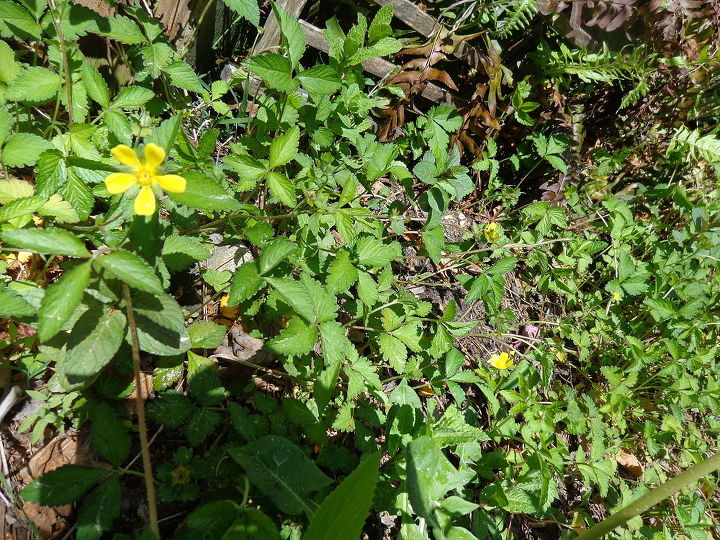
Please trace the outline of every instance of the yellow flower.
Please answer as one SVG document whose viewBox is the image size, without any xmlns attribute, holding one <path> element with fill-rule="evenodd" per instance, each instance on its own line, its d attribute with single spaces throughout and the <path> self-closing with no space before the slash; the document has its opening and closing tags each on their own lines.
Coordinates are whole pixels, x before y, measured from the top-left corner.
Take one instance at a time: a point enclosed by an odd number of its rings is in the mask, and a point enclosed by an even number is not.
<svg viewBox="0 0 720 540">
<path fill-rule="evenodd" d="M 499 354 L 493 354 L 488 361 L 491 366 L 499 370 L 505 369 L 509 367 L 513 364 L 512 353 L 503 352 Z"/>
<path fill-rule="evenodd" d="M 495 242 L 500 238 L 500 234 L 496 231 L 497 227 L 497 223 L 489 223 L 484 229 L 485 237 L 491 242 Z"/>
<path fill-rule="evenodd" d="M 623 297 L 622 296 L 619 292 L 615 292 L 614 294 L 613 292 L 612 299 L 615 300 L 619 300 Z"/>
<path fill-rule="evenodd" d="M 141 187 L 134 201 L 134 209 L 136 214 L 146 216 L 152 215 L 156 209 L 156 197 L 154 188 L 158 186 L 168 193 L 181 193 L 185 191 L 186 181 L 183 177 L 171 174 L 167 175 L 158 175 L 158 168 L 165 159 L 165 150 L 152 142 L 144 146 L 144 161 L 142 161 L 132 149 L 125 145 L 118 145 L 111 150 L 112 155 L 121 163 L 129 167 L 132 173 L 114 173 L 107 176 L 105 182 L 108 192 L 112 194 L 118 194 L 126 191 L 136 184 Z"/>
</svg>

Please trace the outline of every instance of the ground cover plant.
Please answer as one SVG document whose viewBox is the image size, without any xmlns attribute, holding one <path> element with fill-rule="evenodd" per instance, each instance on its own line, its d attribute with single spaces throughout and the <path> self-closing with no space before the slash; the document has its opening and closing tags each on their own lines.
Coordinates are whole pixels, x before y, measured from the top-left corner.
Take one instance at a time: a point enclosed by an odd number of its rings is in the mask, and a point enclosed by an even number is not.
<svg viewBox="0 0 720 540">
<path fill-rule="evenodd" d="M 720 394 L 718 379 L 720 216 L 720 4 L 685 0 L 573 3 L 527 0 L 440 1 L 423 8 L 442 25 L 426 38 L 393 17 L 393 4 L 314 2 L 305 15 L 324 28 L 328 53 L 313 50 L 298 20 L 274 2 L 223 0 L 232 25 L 250 40 L 229 51 L 210 49 L 222 65 L 210 70 L 193 67 L 146 2 L 73 2 L 69 0 L 0 0 L 0 380 L 3 384 L 1 497 L 6 535 L 38 538 L 427 539 L 431 540 L 585 538 L 705 539 L 719 536 L 717 479 Z M 280 45 L 247 54 L 267 17 L 278 19 Z M 399 67 L 381 81 L 364 71 L 363 62 L 387 57 Z M 421 93 L 431 83 L 449 91 L 448 103 L 428 102 Z"/>
</svg>

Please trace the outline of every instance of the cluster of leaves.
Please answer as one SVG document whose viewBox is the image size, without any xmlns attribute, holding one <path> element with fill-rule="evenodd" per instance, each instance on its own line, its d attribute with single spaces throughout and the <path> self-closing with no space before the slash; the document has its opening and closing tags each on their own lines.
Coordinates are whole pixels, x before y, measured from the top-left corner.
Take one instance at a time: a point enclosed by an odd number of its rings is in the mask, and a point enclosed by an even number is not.
<svg viewBox="0 0 720 540">
<path fill-rule="evenodd" d="M 181 519 L 164 521 L 163 534 L 186 538 L 352 538 L 385 534 L 378 518 L 365 523 L 369 512 L 393 516 L 384 526 L 399 538 L 456 540 L 513 537 L 518 519 L 526 527 L 560 522 L 567 537 L 599 517 L 591 508 L 618 509 L 675 473 L 663 461 L 684 469 L 714 449 L 718 433 L 717 340 L 720 293 L 720 201 L 706 161 L 717 167 L 718 138 L 701 131 L 681 130 L 631 189 L 620 183 L 627 157 L 643 146 L 597 148 L 582 160 L 574 158 L 569 134 L 546 112 L 545 87 L 577 94 L 627 78 L 638 80 L 653 57 L 637 51 L 635 60 L 613 65 L 611 52 L 593 55 L 546 38 L 537 46 L 535 72 L 514 84 L 506 66 L 493 66 L 492 100 L 501 95 L 500 82 L 513 85 L 512 105 L 500 119 L 525 131 L 519 141 L 488 140 L 474 169 L 486 186 L 481 193 L 455 141 L 464 120 L 448 105 L 433 106 L 404 125 L 394 142 L 379 142 L 372 119 L 398 89 L 375 86 L 363 73 L 362 62 L 402 50 L 392 32 L 390 5 L 345 31 L 335 18 L 326 23 L 327 62 L 305 67 L 306 37 L 298 21 L 272 2 L 283 40 L 279 49 L 249 57 L 232 80 L 205 83 L 167 42 L 157 21 L 135 6 L 106 19 L 74 3 L 0 0 L 0 164 L 0 250 L 32 252 L 27 270 L 4 260 L 0 277 L 0 316 L 8 319 L 8 339 L 0 342 L 42 406 L 19 427 L 41 442 L 45 428 L 89 425 L 93 448 L 108 468 L 64 466 L 34 481 L 19 494 L 24 500 L 51 506 L 79 501 L 78 538 L 99 538 L 107 531 L 132 534 L 137 525 L 120 520 L 124 492 L 139 476 L 128 462 L 135 443 L 122 401 L 135 392 L 132 353 L 140 353 L 156 394 L 147 406 L 148 418 L 170 435 L 154 466 L 161 514 L 183 512 Z M 147 218 L 133 215 L 132 192 L 112 196 L 101 181 L 115 169 L 112 146 L 156 143 L 170 158 L 165 168 L 187 179 L 186 191 L 163 198 L 161 213 Z M 661 520 L 634 520 L 615 537 L 692 538 L 708 534 L 713 498 L 691 490 L 660 510 Z M 79 38 L 91 33 L 115 42 L 133 75 L 132 84 L 117 87 L 80 51 Z M 482 18 L 499 39 L 531 24 L 534 2 L 498 2 Z M 215 303 L 220 297 L 241 316 L 232 328 L 263 345 L 263 356 L 232 348 L 232 330 L 199 316 L 197 304 Z M 565 179 L 563 204 L 540 199 L 519 205 L 520 184 L 532 174 L 544 181 Z M 219 243 L 243 246 L 250 256 L 229 271 L 197 265 L 211 257 Z M 496 370 L 467 345 L 480 337 L 495 350 L 516 353 L 511 369 Z M 446 218 L 459 205 L 483 205 L 485 213 L 459 234 L 449 234 Z M 511 295 L 547 298 L 554 308 L 532 310 L 538 320 L 526 320 L 511 308 Z M 257 26 L 260 20 L 256 2 L 225 0 L 228 6 Z M 458 298 L 443 302 L 418 292 L 420 287 L 453 289 Z M 260 375 L 280 390 L 275 398 L 256 383 Z M 645 465 L 629 469 L 621 456 L 639 457 Z M 499 45 L 488 43 L 488 55 L 499 62 Z M 18 325 L 34 327 L 38 332 L 20 338 Z M 712 494 L 715 480 L 708 478 L 700 493 Z M 229 100 L 242 92 L 242 106 L 232 107 Z M 255 378 L 226 364 L 254 369 Z M 189 282 L 191 302 L 179 289 Z M 191 138 L 190 126 L 204 126 Z"/>
</svg>

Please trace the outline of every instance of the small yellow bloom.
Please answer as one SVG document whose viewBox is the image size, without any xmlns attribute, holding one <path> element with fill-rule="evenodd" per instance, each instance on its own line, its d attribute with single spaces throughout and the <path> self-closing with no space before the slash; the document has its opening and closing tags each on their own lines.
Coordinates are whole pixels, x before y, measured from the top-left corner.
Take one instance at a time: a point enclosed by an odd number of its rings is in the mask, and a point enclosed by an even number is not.
<svg viewBox="0 0 720 540">
<path fill-rule="evenodd" d="M 615 300 L 619 300 L 623 297 L 622 296 L 619 292 L 615 292 L 614 294 L 613 292 L 612 299 Z"/>
<path fill-rule="evenodd" d="M 144 161 L 142 161 L 132 149 L 125 145 L 118 145 L 111 150 L 112 155 L 121 163 L 130 168 L 131 173 L 114 173 L 107 176 L 105 182 L 108 192 L 115 194 L 123 193 L 136 184 L 141 187 L 134 201 L 134 209 L 136 214 L 146 216 L 152 215 L 156 209 L 156 197 L 154 188 L 158 186 L 168 193 L 183 193 L 186 188 L 186 180 L 178 175 L 157 175 L 157 169 L 166 159 L 165 150 L 152 142 L 144 147 Z"/>
<path fill-rule="evenodd" d="M 497 227 L 497 223 L 488 223 L 484 229 L 485 237 L 491 242 L 496 242 L 500 237 L 500 233 L 496 232 Z"/>
<path fill-rule="evenodd" d="M 223 295 L 221 298 L 219 312 L 220 316 L 231 321 L 233 321 L 237 319 L 239 315 L 239 306 L 228 306 L 228 301 L 229 295 Z"/>
<path fill-rule="evenodd" d="M 493 354 L 488 361 L 491 366 L 499 370 L 505 369 L 509 367 L 513 364 L 512 353 L 503 352 L 499 354 Z"/>
</svg>

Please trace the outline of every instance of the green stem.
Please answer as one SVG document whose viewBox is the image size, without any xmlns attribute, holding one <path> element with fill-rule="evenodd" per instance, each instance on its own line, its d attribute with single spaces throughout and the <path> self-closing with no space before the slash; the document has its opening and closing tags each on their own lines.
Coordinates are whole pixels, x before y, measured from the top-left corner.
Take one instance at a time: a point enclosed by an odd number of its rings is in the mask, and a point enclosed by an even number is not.
<svg viewBox="0 0 720 540">
<path fill-rule="evenodd" d="M 637 500 L 594 526 L 590 529 L 577 537 L 576 540 L 594 540 L 599 539 L 621 525 L 644 512 L 682 489 L 687 487 L 720 468 L 720 451 L 706 460 L 691 467 L 677 476 L 665 482 Z"/>
<path fill-rule="evenodd" d="M 63 68 L 63 74 L 65 82 L 67 101 L 67 110 L 70 124 L 74 123 L 72 91 L 72 84 L 69 65 L 67 47 L 62 29 L 62 24 L 58 17 L 58 12 L 55 0 L 50 0 L 52 18 L 58 37 L 62 56 Z"/>
<path fill-rule="evenodd" d="M 150 528 L 156 538 L 160 538 L 158 521 L 157 502 L 153 476 L 145 416 L 145 407 L 140 367 L 140 356 L 137 330 L 129 287 L 123 283 L 123 290 L 127 313 L 127 318 L 130 331 L 134 376 L 135 380 L 136 404 L 140 442 L 149 514 Z"/>
</svg>

